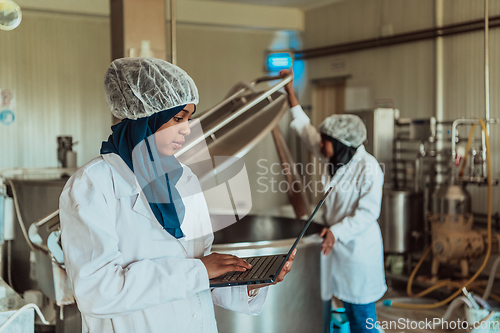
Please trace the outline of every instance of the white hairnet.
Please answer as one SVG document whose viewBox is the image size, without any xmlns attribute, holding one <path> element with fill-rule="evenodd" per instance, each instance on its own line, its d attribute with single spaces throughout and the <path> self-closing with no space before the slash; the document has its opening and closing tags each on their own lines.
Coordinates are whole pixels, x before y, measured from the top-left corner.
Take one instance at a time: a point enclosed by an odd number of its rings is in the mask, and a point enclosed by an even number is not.
<svg viewBox="0 0 500 333">
<path fill-rule="evenodd" d="M 365 125 L 359 116 L 350 114 L 345 114 L 341 115 L 333 115 L 325 119 L 320 126 L 320 132 L 333 138 L 341 142 L 347 146 L 356 148 L 363 144 L 363 143 L 367 138 L 367 131 Z"/>
<path fill-rule="evenodd" d="M 155 113 L 178 106 L 192 103 L 197 104 L 199 100 L 197 87 L 191 77 L 182 69 L 164 60 L 153 58 L 121 58 L 113 61 L 107 71 L 104 78 L 104 86 L 106 101 L 113 115 L 120 119 L 128 118 L 135 119 L 149 116 Z"/>
</svg>

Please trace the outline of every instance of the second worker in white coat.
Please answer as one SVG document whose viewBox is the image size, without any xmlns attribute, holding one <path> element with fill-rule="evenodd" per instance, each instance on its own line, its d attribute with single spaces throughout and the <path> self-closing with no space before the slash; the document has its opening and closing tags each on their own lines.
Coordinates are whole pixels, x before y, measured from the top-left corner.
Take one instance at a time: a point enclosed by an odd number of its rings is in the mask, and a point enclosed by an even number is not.
<svg viewBox="0 0 500 333">
<path fill-rule="evenodd" d="M 365 150 L 363 143 L 367 138 L 365 125 L 359 117 L 354 115 L 333 115 L 325 119 L 318 130 L 312 125 L 309 118 L 304 112 L 298 102 L 292 87 L 293 81 L 284 88 L 287 92 L 293 119 L 290 125 L 315 156 L 325 163 L 321 181 L 325 190 L 333 186 L 333 191 L 325 203 L 324 223 L 329 227 L 324 228 L 321 234 L 323 238 L 321 261 L 322 298 L 325 306 L 325 332 L 329 332 L 327 327 L 330 319 L 330 304 L 332 295 L 343 301 L 352 333 L 369 332 L 376 320 L 375 302 L 383 296 L 387 289 L 385 281 L 382 238 L 380 228 L 377 220 L 380 213 L 384 176 L 378 161 Z M 290 71 L 284 70 L 279 74 L 286 75 Z"/>
</svg>

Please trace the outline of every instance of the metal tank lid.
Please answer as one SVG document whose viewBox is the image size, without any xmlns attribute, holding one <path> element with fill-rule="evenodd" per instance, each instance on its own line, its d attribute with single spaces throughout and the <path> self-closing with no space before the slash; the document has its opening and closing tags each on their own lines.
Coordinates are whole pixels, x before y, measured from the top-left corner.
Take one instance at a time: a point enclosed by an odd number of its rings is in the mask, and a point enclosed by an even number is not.
<svg viewBox="0 0 500 333">
<path fill-rule="evenodd" d="M 203 173 L 208 171 L 196 172 L 196 164 L 211 158 L 217 158 L 216 165 L 219 170 L 225 169 L 224 162 L 228 161 L 227 165 L 232 165 L 235 160 L 228 157 L 242 157 L 272 130 L 287 110 L 287 95 L 279 90 L 292 80 L 292 75 L 284 77 L 276 76 L 259 78 L 249 83 L 239 83 L 231 89 L 229 96 L 212 108 L 202 113 L 200 117 L 194 119 L 198 122 L 198 130 L 194 130 L 192 125 L 192 135 L 187 137 L 183 148 L 175 155 L 180 162 L 192 167 L 199 178 L 203 182 Z"/>
</svg>

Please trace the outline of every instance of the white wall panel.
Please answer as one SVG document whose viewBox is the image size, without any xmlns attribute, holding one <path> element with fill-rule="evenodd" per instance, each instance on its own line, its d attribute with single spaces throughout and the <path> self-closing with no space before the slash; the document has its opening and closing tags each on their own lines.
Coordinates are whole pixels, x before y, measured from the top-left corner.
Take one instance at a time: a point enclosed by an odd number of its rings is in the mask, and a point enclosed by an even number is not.
<svg viewBox="0 0 500 333">
<path fill-rule="evenodd" d="M 444 0 L 443 7 L 444 5 L 443 22 L 444 25 L 456 23 L 473 20 L 484 19 L 484 0 Z M 500 1 L 496 0 L 489 0 L 489 16 L 495 16 L 500 14 Z"/>
<path fill-rule="evenodd" d="M 391 25 L 394 34 L 420 29 L 428 28 L 433 22 L 434 0 L 350 0 L 308 10 L 305 15 L 306 25 L 304 36 L 305 48 L 310 48 L 380 37 L 382 26 Z"/>
<path fill-rule="evenodd" d="M 394 107 L 400 109 L 402 117 L 424 118 L 432 115 L 434 110 L 433 101 L 434 96 L 433 83 L 433 43 L 429 41 L 423 41 L 415 44 L 401 45 L 389 48 L 383 48 L 307 60 L 308 71 L 310 80 L 321 78 L 349 75 L 352 77 L 347 80 L 347 87 L 365 87 L 369 89 L 371 98 L 370 106 L 374 107 L 378 103 L 392 99 Z M 345 70 L 332 70 L 332 61 L 342 59 L 345 63 Z"/>
<path fill-rule="evenodd" d="M 3 144 L 0 150 L 0 168 L 25 167 L 57 167 L 56 146 L 57 135 L 72 135 L 74 140 L 81 142 L 74 148 L 78 153 L 78 164 L 81 165 L 99 154 L 100 142 L 108 136 L 111 118 L 103 97 L 102 82 L 103 75 L 109 63 L 110 55 L 109 21 L 105 19 L 82 16 L 32 13 L 24 12 L 22 25 L 10 32 L 0 32 L 0 43 L 2 52 L 0 60 L 0 87 L 11 89 L 15 92 L 17 105 L 15 122 L 8 126 L 0 124 L 0 140 Z"/>
</svg>

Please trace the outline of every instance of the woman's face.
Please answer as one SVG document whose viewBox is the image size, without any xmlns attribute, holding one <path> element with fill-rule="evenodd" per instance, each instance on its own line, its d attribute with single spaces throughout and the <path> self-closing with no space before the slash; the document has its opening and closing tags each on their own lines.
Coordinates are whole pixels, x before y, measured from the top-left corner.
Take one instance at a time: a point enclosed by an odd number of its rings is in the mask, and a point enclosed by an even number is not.
<svg viewBox="0 0 500 333">
<path fill-rule="evenodd" d="M 188 122 L 195 110 L 195 104 L 187 104 L 182 111 L 177 114 L 166 123 L 161 126 L 155 134 L 156 147 L 159 154 L 165 156 L 171 156 L 181 149 L 185 140 L 185 136 L 189 135 L 191 131 Z"/>
<path fill-rule="evenodd" d="M 319 146 L 320 144 L 320 150 L 323 155 L 327 158 L 329 158 L 333 157 L 334 153 L 333 145 L 331 141 L 326 138 L 322 136 L 321 139 Z"/>
</svg>

